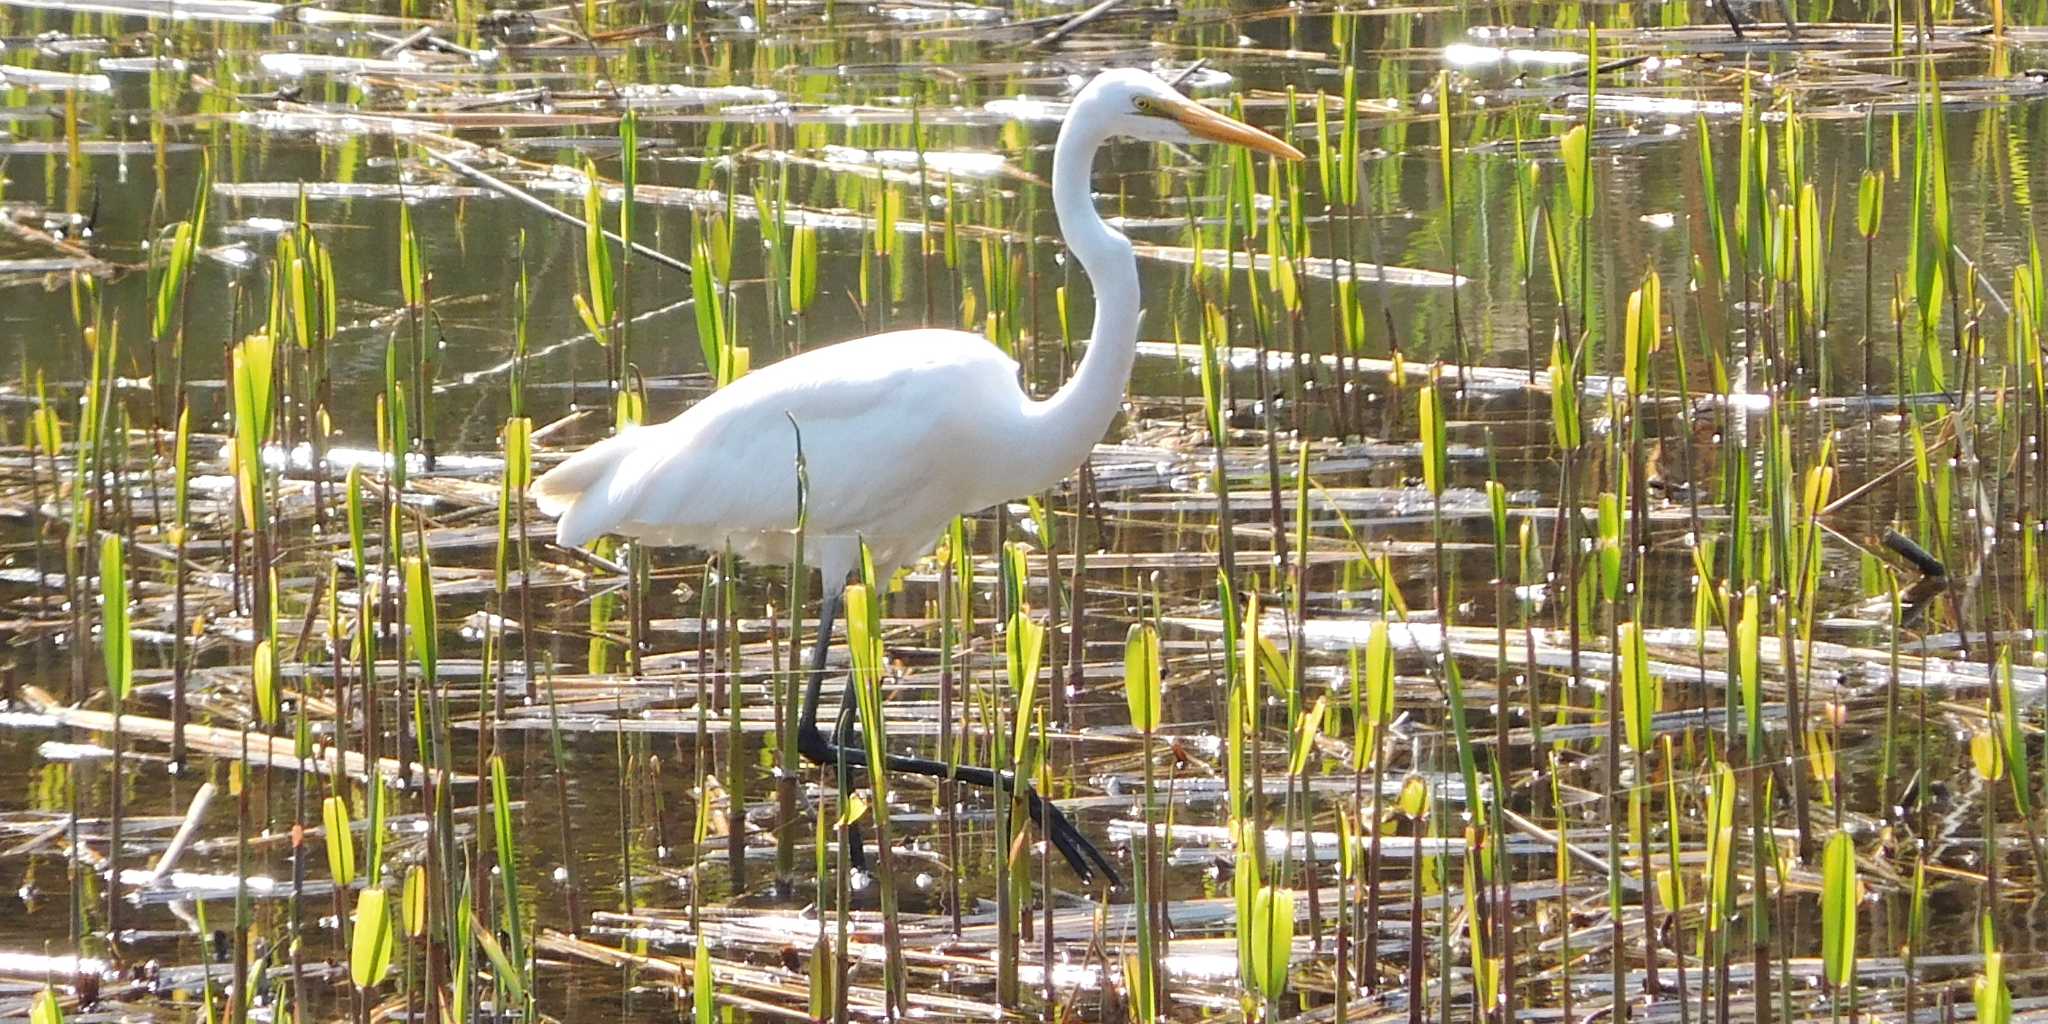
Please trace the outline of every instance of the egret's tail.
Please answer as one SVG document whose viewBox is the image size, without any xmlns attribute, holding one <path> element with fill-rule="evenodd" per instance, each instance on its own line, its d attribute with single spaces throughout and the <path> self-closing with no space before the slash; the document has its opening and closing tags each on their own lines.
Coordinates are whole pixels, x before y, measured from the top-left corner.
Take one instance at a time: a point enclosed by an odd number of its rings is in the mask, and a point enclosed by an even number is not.
<svg viewBox="0 0 2048 1024">
<path fill-rule="evenodd" d="M 556 542 L 569 547 L 581 546 L 612 530 L 619 522 L 624 510 L 616 507 L 612 499 L 610 482 L 620 464 L 633 449 L 625 432 L 590 446 L 544 474 L 531 485 L 530 494 L 544 514 L 558 517 Z"/>
</svg>

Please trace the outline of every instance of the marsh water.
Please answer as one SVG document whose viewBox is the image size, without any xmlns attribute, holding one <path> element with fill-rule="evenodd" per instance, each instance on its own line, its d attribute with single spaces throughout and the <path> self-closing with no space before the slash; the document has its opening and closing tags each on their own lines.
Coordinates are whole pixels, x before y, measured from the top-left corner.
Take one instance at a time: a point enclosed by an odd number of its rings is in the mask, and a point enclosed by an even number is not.
<svg viewBox="0 0 2048 1024">
<path fill-rule="evenodd" d="M 691 1018 L 703 990 L 735 1018 L 1131 1019 L 1142 915 L 1173 1019 L 1979 1017 L 2038 1005 L 2043 952 L 2044 686 L 2042 279 L 2032 187 L 2048 155 L 2048 14 L 2032 5 L 1890 7 L 1666 4 L 1109 4 L 924 2 L 521 5 L 0 0 L 0 876 L 0 1017 L 26 1017 L 44 991 L 69 1019 Z M 1050 394 L 1085 345 L 1090 289 L 1061 247 L 1047 182 L 1061 105 L 1095 70 L 1141 66 L 1300 145 L 1309 160 L 1281 169 L 1209 148 L 1115 144 L 1095 167 L 1096 202 L 1137 243 L 1145 311 L 1128 405 L 1084 471 L 1054 492 L 977 515 L 882 591 L 889 745 L 985 762 L 1019 716 L 1014 614 L 1047 629 L 1033 701 L 1041 785 L 1119 866 L 1122 888 L 1084 881 L 984 791 L 892 779 L 887 859 L 876 848 L 868 782 L 780 760 L 791 643 L 789 566 L 722 565 L 718 551 L 553 547 L 546 519 L 503 500 L 508 419 L 525 418 L 540 469 L 627 420 L 665 420 L 747 365 L 891 327 L 980 329 L 1017 358 L 1027 390 Z M 416 866 L 431 909 L 372 988 L 351 985 L 364 887 L 400 888 Z M 1284 987 L 1262 989 L 1239 960 L 1249 859 L 1275 889 L 1297 893 Z M 237 457 L 235 348 L 259 333 L 277 342 L 259 472 Z M 109 537 L 125 552 L 134 684 L 112 726 L 101 561 Z M 1852 837 L 1855 985 L 1831 983 L 1828 838 Z M 1161 636 L 1164 690 L 1156 736 L 1132 729 L 1125 653 L 1134 622 Z M 537 205 L 618 229 L 628 191 L 636 256 L 606 242 L 608 307 L 595 311 L 590 234 Z M 1365 744 L 1373 621 L 1388 622 L 1395 703 Z M 1656 687 L 1653 742 L 1619 744 L 1622 687 Z M 337 749 L 422 763 L 393 772 L 335 767 Z M 329 835 L 350 826 L 353 876 L 336 892 Z M 182 823 L 194 828 L 171 873 L 148 875 Z M 1440 448 L 1419 410 L 1432 387 L 1445 409 Z M 203 199 L 187 272 L 169 269 Z M 1610 653 L 1640 635 L 1640 678 Z"/>
</svg>

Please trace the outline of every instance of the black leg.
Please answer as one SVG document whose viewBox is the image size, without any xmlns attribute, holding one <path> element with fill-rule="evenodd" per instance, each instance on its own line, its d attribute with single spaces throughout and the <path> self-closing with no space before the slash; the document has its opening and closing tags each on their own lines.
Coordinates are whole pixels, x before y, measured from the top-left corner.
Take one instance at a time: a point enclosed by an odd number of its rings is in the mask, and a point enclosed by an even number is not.
<svg viewBox="0 0 2048 1024">
<path fill-rule="evenodd" d="M 847 774 L 854 764 L 837 753 L 845 748 L 849 737 L 849 717 L 847 713 L 856 698 L 851 674 L 842 696 L 840 717 L 835 727 L 834 740 L 828 743 L 816 726 L 832 631 L 842 604 L 843 580 L 824 578 L 822 582 L 826 592 L 822 600 L 818 635 L 813 647 L 812 666 L 800 715 L 798 741 L 800 754 L 814 763 L 839 767 L 839 787 L 843 796 L 848 787 Z M 857 871 L 866 870 L 864 848 L 857 824 L 846 827 L 848 852 L 852 867 Z"/>
<path fill-rule="evenodd" d="M 819 637 L 813 649 L 812 669 L 799 722 L 798 749 L 803 756 L 817 764 L 836 764 L 843 770 L 870 765 L 866 749 L 850 742 L 852 711 L 856 697 L 850 675 L 833 741 L 828 741 L 816 726 L 832 626 L 842 604 L 837 581 L 825 580 L 827 592 L 822 608 Z M 1112 863 L 1049 801 L 1027 786 L 1022 792 L 1030 816 L 1050 842 L 1084 881 L 1100 874 L 1115 888 L 1122 883 Z M 891 754 L 885 758 L 884 770 L 955 781 L 1013 793 L 1019 790 L 1012 774 L 975 766 L 949 766 L 934 760 Z"/>
</svg>

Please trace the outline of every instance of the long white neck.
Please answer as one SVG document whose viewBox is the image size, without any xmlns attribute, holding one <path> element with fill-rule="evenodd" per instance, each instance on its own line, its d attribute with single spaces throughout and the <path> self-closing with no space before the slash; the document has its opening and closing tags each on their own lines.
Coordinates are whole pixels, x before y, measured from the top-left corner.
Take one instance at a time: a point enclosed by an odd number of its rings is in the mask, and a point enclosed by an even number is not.
<svg viewBox="0 0 2048 1024">
<path fill-rule="evenodd" d="M 1031 404 L 1031 443 L 1024 470 L 1032 492 L 1052 486 L 1076 468 L 1102 438 L 1121 405 L 1134 360 L 1140 308 L 1137 267 L 1130 242 L 1103 220 L 1092 205 L 1091 166 L 1106 137 L 1083 97 L 1069 113 L 1055 146 L 1052 186 L 1058 223 L 1069 249 L 1079 261 L 1092 286 L 1095 312 L 1091 340 L 1074 375 L 1052 397 Z"/>
</svg>

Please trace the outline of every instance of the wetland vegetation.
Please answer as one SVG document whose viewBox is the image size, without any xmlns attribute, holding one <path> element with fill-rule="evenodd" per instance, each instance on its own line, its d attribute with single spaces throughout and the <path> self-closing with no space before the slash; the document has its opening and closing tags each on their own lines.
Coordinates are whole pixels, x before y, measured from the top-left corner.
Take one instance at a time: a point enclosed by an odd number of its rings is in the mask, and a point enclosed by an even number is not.
<svg viewBox="0 0 2048 1024">
<path fill-rule="evenodd" d="M 586 1 L 557 6 L 421 0 L 0 0 L 0 712 L 0 1018 L 80 1022 L 952 1019 L 1673 1022 L 2008 1021 L 2048 1001 L 2048 566 L 2048 275 L 2031 188 L 2048 154 L 2048 4 L 1603 3 Z M 564 549 L 525 494 L 539 472 L 624 425 L 658 420 L 787 354 L 898 326 L 967 326 L 1015 357 L 1033 394 L 1050 394 L 1081 357 L 1093 297 L 1053 227 L 1049 151 L 1065 99 L 1105 66 L 1140 66 L 1300 147 L 1300 164 L 1223 149 L 1121 143 L 1096 166 L 1097 206 L 1134 241 L 1147 301 L 1128 405 L 1085 468 L 1056 489 L 953 522 L 929 556 L 862 592 L 833 663 L 856 678 L 870 748 L 1015 769 L 1111 856 L 1123 885 L 1079 879 L 1011 801 L 949 783 L 826 772 L 799 759 L 794 724 L 817 593 L 802 565 L 740 565 L 726 553 L 612 543 Z"/>
</svg>

